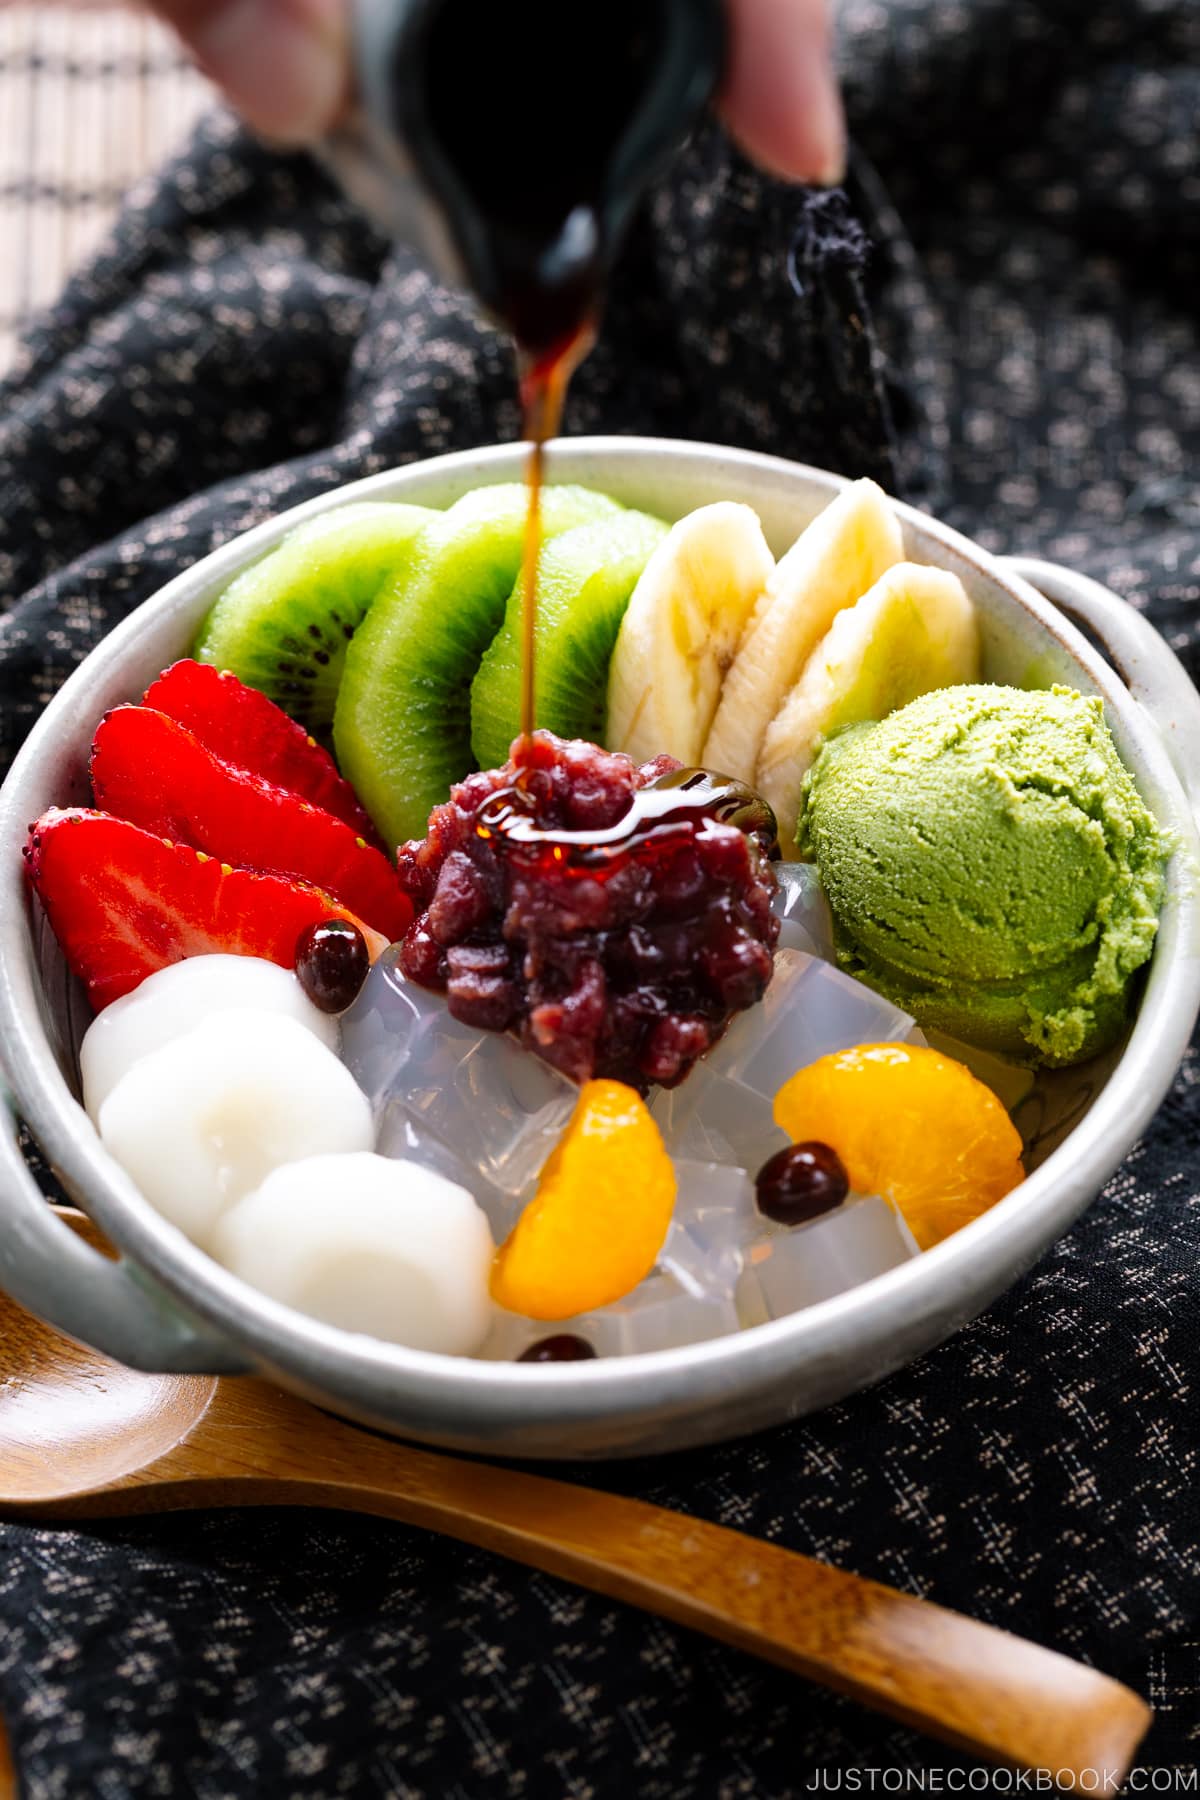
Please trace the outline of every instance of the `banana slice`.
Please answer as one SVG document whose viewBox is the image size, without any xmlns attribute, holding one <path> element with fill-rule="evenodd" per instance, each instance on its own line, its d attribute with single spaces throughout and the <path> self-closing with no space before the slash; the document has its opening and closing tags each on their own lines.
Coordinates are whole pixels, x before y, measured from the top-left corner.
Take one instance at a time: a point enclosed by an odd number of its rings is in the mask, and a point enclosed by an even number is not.
<svg viewBox="0 0 1200 1800">
<path fill-rule="evenodd" d="M 720 702 L 700 758 L 704 765 L 752 784 L 766 729 L 838 613 L 855 602 L 904 554 L 900 527 L 882 489 L 865 478 L 849 486 L 814 519 L 780 561 L 764 591 L 721 691 Z"/>
<path fill-rule="evenodd" d="M 606 744 L 643 762 L 665 751 L 690 766 L 697 764 L 721 693 L 722 680 L 735 655 L 749 617 L 775 566 L 756 514 L 749 506 L 723 501 L 697 509 L 675 524 L 652 554 L 634 590 L 619 631 L 609 671 Z"/>
<path fill-rule="evenodd" d="M 768 728 L 755 772 L 755 786 L 776 812 L 783 855 L 792 854 L 803 779 L 825 737 L 848 724 L 877 720 L 921 694 L 937 688 L 979 681 L 980 651 L 976 614 L 958 578 L 950 572 L 902 562 L 889 569 L 856 604 L 842 611 L 814 652 L 797 684 Z"/>
</svg>

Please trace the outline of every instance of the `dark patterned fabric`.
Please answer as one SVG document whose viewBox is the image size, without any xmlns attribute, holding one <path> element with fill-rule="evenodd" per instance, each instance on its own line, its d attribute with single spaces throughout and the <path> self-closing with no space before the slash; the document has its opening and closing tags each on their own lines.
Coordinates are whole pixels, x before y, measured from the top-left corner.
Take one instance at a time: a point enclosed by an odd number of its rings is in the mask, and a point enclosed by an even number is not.
<svg viewBox="0 0 1200 1800">
<path fill-rule="evenodd" d="M 990 545 L 1058 557 L 1098 575 L 1145 609 L 1200 670 L 1200 343 L 1200 8 L 1185 0 L 846 0 L 842 56 L 859 159 L 846 201 L 806 198 L 762 180 L 709 131 L 654 197 L 629 244 L 600 344 L 571 394 L 568 428 L 707 436 L 878 476 Z M 639 1797 L 662 1800 L 796 1795 L 824 1769 L 964 1766 L 962 1759 L 735 1653 L 484 1555 L 386 1525 L 328 1515 L 264 1513 L 145 1521 L 67 1531 L 0 1526 L 0 1696 L 28 1793 L 40 1800 L 161 1796 Z M 6 755 L 68 670 L 129 607 L 216 543 L 309 494 L 392 463 L 516 433 L 511 354 L 404 250 L 386 251 L 302 159 L 275 159 L 216 118 L 35 334 L 0 400 L 0 673 Z M 984 1317 L 878 1389 L 761 1439 L 663 1460 L 573 1472 L 846 1564 L 1091 1660 L 1146 1692 L 1159 1711 L 1143 1762 L 1194 1767 L 1200 1747 L 1200 1060 L 1192 1053 L 1148 1136 L 1078 1227 Z"/>
</svg>

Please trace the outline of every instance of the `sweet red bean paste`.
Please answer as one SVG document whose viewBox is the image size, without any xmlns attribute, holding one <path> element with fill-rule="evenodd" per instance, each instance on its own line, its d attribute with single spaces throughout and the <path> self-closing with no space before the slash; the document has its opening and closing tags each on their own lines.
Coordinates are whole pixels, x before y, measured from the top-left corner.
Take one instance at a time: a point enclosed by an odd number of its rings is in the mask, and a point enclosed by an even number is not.
<svg viewBox="0 0 1200 1800">
<path fill-rule="evenodd" d="M 514 744 L 515 757 L 503 769 L 472 773 L 430 817 L 427 837 L 401 846 L 397 868 L 417 914 L 401 944 L 399 964 L 407 977 L 445 995 L 452 1016 L 476 1028 L 508 1032 L 570 1078 L 611 1077 L 639 1087 L 676 1085 L 721 1036 L 733 1015 L 761 1000 L 771 976 L 780 923 L 772 910 L 775 822 L 769 808 L 741 784 L 660 757 L 640 767 L 623 755 L 541 731 Z"/>
</svg>

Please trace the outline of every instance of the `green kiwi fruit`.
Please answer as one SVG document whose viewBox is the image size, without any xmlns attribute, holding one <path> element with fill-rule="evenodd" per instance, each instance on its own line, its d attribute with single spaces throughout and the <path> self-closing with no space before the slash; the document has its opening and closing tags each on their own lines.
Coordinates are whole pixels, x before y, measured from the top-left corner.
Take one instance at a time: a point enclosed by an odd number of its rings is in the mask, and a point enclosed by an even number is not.
<svg viewBox="0 0 1200 1800">
<path fill-rule="evenodd" d="M 523 484 L 506 483 L 471 491 L 431 522 L 421 536 L 408 563 L 380 597 L 349 647 L 334 722 L 334 744 L 340 765 L 389 845 L 424 836 L 430 809 L 447 798 L 450 785 L 472 770 L 470 689 L 481 659 L 499 628 L 521 567 L 528 494 Z M 621 516 L 622 509 L 607 497 L 575 485 L 550 485 L 543 490 L 541 521 L 544 540 L 593 519 Z"/>
<path fill-rule="evenodd" d="M 662 521 L 630 510 L 614 518 L 575 527 L 546 543 L 539 557 L 535 646 L 535 707 L 537 724 L 560 735 L 602 742 L 609 665 L 621 620 L 646 562 L 668 529 Z M 519 579 L 509 599 L 503 624 L 486 652 L 471 688 L 471 743 L 481 768 L 502 764 L 519 729 L 522 687 L 524 587 Z"/>
<path fill-rule="evenodd" d="M 191 649 L 195 659 L 226 669 L 270 697 L 317 738 L 328 738 L 348 643 L 379 592 L 407 560 L 423 527 L 438 515 L 427 508 L 399 503 L 358 502 L 323 513 L 299 526 L 272 551 L 236 577 L 210 610 Z"/>
</svg>

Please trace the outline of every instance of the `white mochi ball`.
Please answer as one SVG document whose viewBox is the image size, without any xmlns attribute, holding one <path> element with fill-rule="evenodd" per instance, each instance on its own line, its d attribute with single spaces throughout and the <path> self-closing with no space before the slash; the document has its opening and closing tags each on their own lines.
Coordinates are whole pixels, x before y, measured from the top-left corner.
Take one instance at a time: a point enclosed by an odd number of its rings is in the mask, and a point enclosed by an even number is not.
<svg viewBox="0 0 1200 1800">
<path fill-rule="evenodd" d="M 478 1349 L 489 1331 L 492 1311 L 488 1285 L 495 1246 L 487 1219 L 468 1191 L 420 1164 L 368 1154 L 317 1156 L 279 1169 L 224 1215 L 213 1236 L 213 1254 L 243 1280 L 281 1302 L 332 1325 L 421 1350 L 464 1356 Z"/>
<path fill-rule="evenodd" d="M 98 1127 L 104 1144 L 158 1210 L 204 1247 L 220 1215 L 284 1163 L 325 1153 L 370 1150 L 375 1142 L 371 1105 L 334 1052 L 295 1017 L 232 1008 L 217 1014 L 133 1063 L 99 1108 Z"/>
<path fill-rule="evenodd" d="M 305 993 L 293 971 L 263 959 L 231 954 L 208 954 L 187 958 L 147 976 L 136 989 L 104 1008 L 86 1031 L 79 1051 L 85 1107 L 95 1123 L 104 1100 L 133 1064 L 217 1012 L 239 1007 L 294 1018 L 331 1050 L 339 1048 L 338 1021 L 315 1006 Z"/>
</svg>

